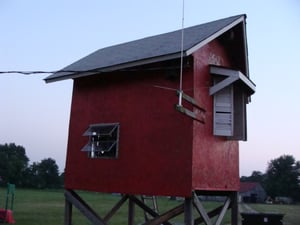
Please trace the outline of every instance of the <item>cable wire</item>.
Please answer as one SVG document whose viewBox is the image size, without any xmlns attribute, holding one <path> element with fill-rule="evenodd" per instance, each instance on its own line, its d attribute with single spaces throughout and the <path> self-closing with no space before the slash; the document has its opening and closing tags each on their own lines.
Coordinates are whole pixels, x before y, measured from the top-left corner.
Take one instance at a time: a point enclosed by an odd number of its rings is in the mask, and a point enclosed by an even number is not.
<svg viewBox="0 0 300 225">
<path fill-rule="evenodd" d="M 182 22 L 181 39 L 181 49 L 180 66 L 180 78 L 179 91 L 178 106 L 182 106 L 182 101 L 183 83 L 183 59 L 184 45 L 184 20 L 185 14 L 184 16 L 185 8 L 185 1 L 183 0 L 182 5 Z"/>
</svg>

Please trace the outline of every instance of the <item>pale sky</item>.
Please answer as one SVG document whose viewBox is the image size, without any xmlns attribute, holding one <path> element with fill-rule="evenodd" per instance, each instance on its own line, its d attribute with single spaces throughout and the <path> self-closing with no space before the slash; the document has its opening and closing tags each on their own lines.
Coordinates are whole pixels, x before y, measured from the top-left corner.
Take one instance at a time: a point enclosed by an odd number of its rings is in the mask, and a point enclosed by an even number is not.
<svg viewBox="0 0 300 225">
<path fill-rule="evenodd" d="M 247 32 L 250 76 L 257 86 L 257 90 L 248 106 L 248 142 L 240 142 L 240 175 L 249 176 L 254 169 L 264 172 L 269 161 L 284 154 L 290 154 L 300 161 L 300 110 L 299 95 L 300 76 L 299 72 L 300 56 L 300 0 L 238 0 L 216 1 L 185 0 L 185 27 L 199 24 L 240 14 L 247 14 Z M 77 0 L 0 0 L 0 71 L 20 71 L 53 71 L 61 69 L 66 66 L 98 49 L 112 45 L 180 29 L 182 17 L 182 0 L 129 0 L 125 1 L 111 0 L 107 1 L 95 0 L 75 1 Z M 0 144 L 12 142 L 25 147 L 27 155 L 33 163 L 49 157 L 54 158 L 62 171 L 64 169 L 72 88 L 72 80 L 63 81 L 47 84 L 43 80 L 47 74 L 26 76 L 17 74 L 0 74 Z"/>
</svg>

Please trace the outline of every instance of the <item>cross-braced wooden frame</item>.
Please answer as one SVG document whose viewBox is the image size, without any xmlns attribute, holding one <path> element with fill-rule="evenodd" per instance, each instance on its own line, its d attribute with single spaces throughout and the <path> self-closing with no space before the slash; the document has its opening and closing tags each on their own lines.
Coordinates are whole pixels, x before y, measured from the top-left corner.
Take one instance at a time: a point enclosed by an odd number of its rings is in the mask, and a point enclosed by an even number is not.
<svg viewBox="0 0 300 225">
<path fill-rule="evenodd" d="M 142 225 L 171 225 L 171 219 L 183 213 L 184 213 L 184 225 L 197 225 L 203 223 L 207 225 L 220 225 L 223 220 L 225 213 L 231 208 L 231 225 L 238 225 L 238 215 L 237 192 L 209 192 L 193 191 L 191 197 L 185 197 L 183 203 L 161 214 L 156 212 L 148 206 L 136 196 L 127 194 L 122 196 L 121 198 L 105 216 L 101 217 L 73 190 L 65 190 L 65 225 L 72 225 L 72 206 L 76 207 L 93 225 L 108 225 L 109 221 L 124 203 L 128 201 L 128 225 L 134 225 L 135 209 L 136 205 L 153 217 Z M 199 195 L 221 195 L 225 197 L 225 200 L 223 204 L 209 212 L 206 211 L 202 203 L 199 199 Z M 194 211 L 198 212 L 199 216 L 195 218 Z"/>
</svg>

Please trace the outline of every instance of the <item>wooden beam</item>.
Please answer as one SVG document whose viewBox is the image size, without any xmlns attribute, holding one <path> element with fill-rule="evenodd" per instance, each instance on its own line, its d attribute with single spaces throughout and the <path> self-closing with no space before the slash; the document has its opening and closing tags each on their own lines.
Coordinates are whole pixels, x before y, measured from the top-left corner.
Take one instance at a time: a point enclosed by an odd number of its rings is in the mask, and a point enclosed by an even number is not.
<svg viewBox="0 0 300 225">
<path fill-rule="evenodd" d="M 207 213 L 208 217 L 211 218 L 218 216 L 218 218 L 215 224 L 216 225 L 221 223 L 227 210 L 233 207 L 234 203 L 235 200 L 233 199 L 235 195 L 231 193 L 229 193 L 227 194 L 228 198 L 224 203 L 224 204 Z M 237 194 L 236 196 L 236 208 L 237 210 L 231 209 L 233 210 L 232 213 L 231 224 L 234 225 L 238 225 L 238 212 L 237 199 Z M 195 218 L 194 224 L 197 225 L 203 222 L 205 222 L 203 217 L 202 216 L 196 219 Z"/>
<path fill-rule="evenodd" d="M 149 207 L 143 202 L 138 198 L 136 196 L 130 195 L 129 198 L 133 200 L 139 207 L 152 216 L 153 218 L 161 216 L 159 214 Z M 164 221 L 163 224 L 166 225 L 173 225 L 167 221 Z"/>
<path fill-rule="evenodd" d="M 202 217 L 206 225 L 212 225 L 212 223 L 205 209 L 202 204 L 198 198 L 198 197 L 193 191 L 193 199 L 195 207 L 198 212 Z"/>
<path fill-rule="evenodd" d="M 182 106 L 178 105 L 175 105 L 175 109 L 180 112 L 192 118 L 193 119 L 198 121 L 199 122 L 204 124 L 205 122 L 205 114 L 201 111 L 200 111 L 197 113 L 194 112 L 186 108 L 181 105 Z"/>
<path fill-rule="evenodd" d="M 145 225 L 158 225 L 163 223 L 175 217 L 184 212 L 184 204 L 180 204 L 180 205 L 172 209 L 149 221 L 144 224 Z"/>
<path fill-rule="evenodd" d="M 130 195 L 129 198 L 135 202 L 139 207 L 148 213 L 153 217 L 156 217 L 160 215 L 144 203 L 138 198 L 136 196 Z"/>
<path fill-rule="evenodd" d="M 182 91 L 177 91 L 177 95 L 182 97 L 182 99 L 183 99 L 194 107 L 196 108 L 196 109 L 192 111 L 180 104 L 175 105 L 176 110 L 190 117 L 195 120 L 204 124 L 205 122 L 205 115 L 206 109 L 205 111 L 204 107 L 200 106 L 195 99 L 186 94 Z"/>
<path fill-rule="evenodd" d="M 228 197 L 225 202 L 221 211 L 215 224 L 216 225 L 220 225 L 228 208 L 231 202 L 231 199 Z"/>
<path fill-rule="evenodd" d="M 220 206 L 211 211 L 207 213 L 208 217 L 211 218 L 216 216 L 219 215 L 223 207 L 224 206 Z M 202 216 L 201 216 L 197 218 L 196 218 L 194 222 L 195 225 L 202 224 L 200 223 L 204 222 L 204 220 Z"/>
<path fill-rule="evenodd" d="M 110 219 L 116 212 L 126 201 L 128 199 L 128 195 L 124 195 L 115 205 L 106 215 L 103 219 L 103 221 L 107 223 Z"/>
<path fill-rule="evenodd" d="M 76 207 L 87 219 L 91 221 L 93 225 L 107 225 L 98 215 L 90 206 L 85 203 L 83 199 L 82 200 L 78 194 L 72 190 L 65 190 L 65 199 L 70 203 Z"/>
<path fill-rule="evenodd" d="M 196 100 L 183 92 L 182 93 L 182 98 L 197 108 L 205 113 L 207 111 L 203 108 L 205 107 L 200 106 L 196 101 Z M 179 93 L 178 94 L 179 96 Z"/>
</svg>

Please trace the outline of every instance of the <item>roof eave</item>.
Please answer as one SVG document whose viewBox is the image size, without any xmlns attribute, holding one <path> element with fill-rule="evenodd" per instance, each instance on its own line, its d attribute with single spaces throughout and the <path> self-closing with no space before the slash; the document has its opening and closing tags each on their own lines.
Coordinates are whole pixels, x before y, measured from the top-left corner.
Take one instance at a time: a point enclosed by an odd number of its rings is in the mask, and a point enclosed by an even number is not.
<svg viewBox="0 0 300 225">
<path fill-rule="evenodd" d="M 156 57 L 150 58 L 145 59 L 132 62 L 115 65 L 110 66 L 105 68 L 97 69 L 92 70 L 94 71 L 82 71 L 76 72 L 69 74 L 64 75 L 66 76 L 48 77 L 44 79 L 46 83 L 48 83 L 65 80 L 68 79 L 73 79 L 82 77 L 89 76 L 101 73 L 116 71 L 124 69 L 133 67 L 140 66 L 153 63 L 170 60 L 178 58 L 181 56 L 181 52 L 177 52 L 172 54 L 164 55 Z M 186 52 L 184 52 L 182 56 L 186 56 Z M 62 70 L 57 72 L 57 73 L 61 72 L 65 72 Z"/>
</svg>

